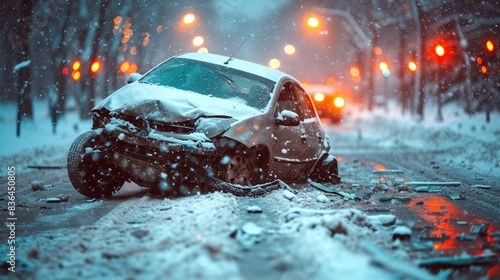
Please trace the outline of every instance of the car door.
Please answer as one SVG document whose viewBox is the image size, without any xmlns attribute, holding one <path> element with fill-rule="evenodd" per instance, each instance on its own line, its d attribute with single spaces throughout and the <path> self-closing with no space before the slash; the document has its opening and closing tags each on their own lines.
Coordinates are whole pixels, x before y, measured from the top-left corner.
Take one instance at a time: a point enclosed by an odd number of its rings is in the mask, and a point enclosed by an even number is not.
<svg viewBox="0 0 500 280">
<path fill-rule="evenodd" d="M 301 122 L 303 133 L 301 137 L 302 142 L 304 143 L 305 155 L 307 155 L 303 160 L 308 163 L 312 162 L 313 164 L 321 155 L 325 149 L 325 145 L 324 140 L 325 136 L 319 119 L 316 113 L 310 96 L 298 85 L 294 83 L 292 86 L 297 103 L 301 118 Z"/>
<path fill-rule="evenodd" d="M 305 164 L 307 164 L 311 157 L 308 153 L 310 149 L 307 146 L 307 131 L 303 121 L 302 110 L 299 106 L 298 98 L 295 96 L 296 92 L 292 81 L 287 81 L 282 84 L 280 90 L 275 112 L 275 119 L 279 118 L 283 111 L 290 111 L 296 113 L 300 119 L 299 125 L 292 125 L 274 124 L 272 143 L 273 156 L 272 169 L 274 174 L 270 175 L 289 181 L 295 181 L 304 179 L 307 174 L 305 171 Z"/>
</svg>

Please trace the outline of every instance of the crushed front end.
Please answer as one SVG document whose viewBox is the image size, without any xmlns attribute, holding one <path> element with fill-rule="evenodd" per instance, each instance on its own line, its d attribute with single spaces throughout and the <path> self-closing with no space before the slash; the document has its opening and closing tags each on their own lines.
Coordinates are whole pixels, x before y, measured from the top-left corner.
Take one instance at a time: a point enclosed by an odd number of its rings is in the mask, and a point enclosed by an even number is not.
<svg viewBox="0 0 500 280">
<path fill-rule="evenodd" d="M 195 120 L 181 122 L 169 123 L 145 119 L 137 116 L 130 116 L 114 112 L 110 112 L 105 109 L 101 109 L 93 112 L 93 130 L 101 130 L 102 136 L 106 140 L 104 147 L 108 152 L 110 161 L 126 174 L 127 179 L 147 187 L 156 187 L 163 191 L 174 189 L 190 180 L 190 174 L 198 172 L 207 172 L 207 168 L 216 154 L 216 148 L 211 140 L 203 133 L 196 131 Z"/>
</svg>

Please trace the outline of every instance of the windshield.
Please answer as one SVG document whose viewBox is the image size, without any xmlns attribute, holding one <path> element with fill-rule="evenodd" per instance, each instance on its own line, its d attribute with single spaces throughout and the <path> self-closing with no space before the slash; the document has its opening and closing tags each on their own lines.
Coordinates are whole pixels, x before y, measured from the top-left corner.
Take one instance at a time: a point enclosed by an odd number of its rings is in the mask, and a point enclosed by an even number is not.
<svg viewBox="0 0 500 280">
<path fill-rule="evenodd" d="M 184 90 L 196 92 L 201 94 L 218 98 L 227 99 L 247 105 L 255 108 L 261 110 L 265 108 L 270 99 L 270 94 L 272 91 L 275 83 L 273 81 L 245 72 L 217 65 L 189 59 L 178 58 L 174 58 L 169 60 L 157 67 L 140 79 L 139 82 L 171 87 Z"/>
</svg>

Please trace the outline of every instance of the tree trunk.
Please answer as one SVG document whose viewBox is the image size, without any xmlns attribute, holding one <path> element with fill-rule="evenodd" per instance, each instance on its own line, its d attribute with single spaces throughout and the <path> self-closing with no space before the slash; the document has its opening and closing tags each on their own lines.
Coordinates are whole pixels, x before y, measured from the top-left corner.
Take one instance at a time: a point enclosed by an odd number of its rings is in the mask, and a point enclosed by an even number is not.
<svg viewBox="0 0 500 280">
<path fill-rule="evenodd" d="M 16 135 L 18 138 L 20 135 L 21 123 L 23 118 L 33 119 L 33 106 L 31 98 L 31 65 L 29 64 L 17 70 L 18 74 L 18 95 Z M 20 26 L 19 32 L 26 40 L 20 40 L 19 45 L 19 52 L 17 53 L 18 63 L 26 63 L 29 59 L 30 19 L 34 5 L 33 0 L 23 0 L 21 4 L 21 17 L 23 22 Z"/>
<path fill-rule="evenodd" d="M 423 44 L 423 37 L 421 25 L 421 21 L 420 17 L 422 14 L 420 3 L 417 3 L 417 0 L 411 2 L 413 16 L 415 21 L 416 49 L 416 57 L 417 69 L 415 73 L 415 77 L 414 92 L 416 99 L 416 112 L 420 120 L 424 120 L 424 110 L 425 94 L 422 85 L 423 81 L 422 77 L 422 73 L 424 73 L 424 66 L 422 62 Z"/>
</svg>

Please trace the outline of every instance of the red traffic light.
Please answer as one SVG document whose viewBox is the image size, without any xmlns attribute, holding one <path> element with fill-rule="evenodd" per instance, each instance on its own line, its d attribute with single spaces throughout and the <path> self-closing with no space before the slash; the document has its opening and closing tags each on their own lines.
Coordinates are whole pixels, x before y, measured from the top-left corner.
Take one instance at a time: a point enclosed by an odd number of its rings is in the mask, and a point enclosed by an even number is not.
<svg viewBox="0 0 500 280">
<path fill-rule="evenodd" d="M 415 61 L 410 61 L 408 64 L 408 69 L 413 72 L 415 72 L 417 69 L 417 65 Z"/>
<path fill-rule="evenodd" d="M 446 53 L 445 50 L 444 46 L 440 45 L 437 45 L 435 48 L 435 52 L 439 57 L 443 57 L 445 54 Z"/>
</svg>

